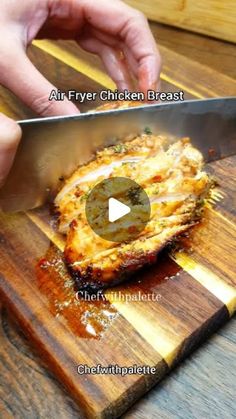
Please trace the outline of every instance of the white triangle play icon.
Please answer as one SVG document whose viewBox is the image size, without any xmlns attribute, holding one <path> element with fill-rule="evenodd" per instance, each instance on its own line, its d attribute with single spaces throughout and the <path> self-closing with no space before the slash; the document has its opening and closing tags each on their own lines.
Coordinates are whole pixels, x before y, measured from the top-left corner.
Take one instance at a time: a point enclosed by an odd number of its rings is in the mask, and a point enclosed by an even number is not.
<svg viewBox="0 0 236 419">
<path fill-rule="evenodd" d="M 131 211 L 130 207 L 129 207 L 118 200 L 114 198 L 110 198 L 109 201 L 109 222 L 114 222 L 131 212 Z"/>
</svg>

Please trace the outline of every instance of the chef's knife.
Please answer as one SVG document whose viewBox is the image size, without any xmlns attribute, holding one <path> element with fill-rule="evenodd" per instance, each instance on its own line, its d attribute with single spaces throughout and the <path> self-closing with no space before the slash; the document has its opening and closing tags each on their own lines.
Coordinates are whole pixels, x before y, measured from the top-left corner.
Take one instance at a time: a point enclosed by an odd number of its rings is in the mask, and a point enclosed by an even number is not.
<svg viewBox="0 0 236 419">
<path fill-rule="evenodd" d="M 63 180 L 69 176 L 79 165 L 87 163 L 93 156 L 96 150 L 110 144 L 114 144 L 122 140 L 128 135 L 141 133 L 147 128 L 155 134 L 168 134 L 172 139 L 183 136 L 189 136 L 194 144 L 203 154 L 206 162 L 223 158 L 236 153 L 236 97 L 228 98 L 189 101 L 166 104 L 161 104 L 118 110 L 94 113 L 95 112 L 68 117 L 54 117 L 41 119 L 27 120 L 19 122 L 23 132 L 23 136 L 16 157 L 15 161 L 5 185 L 0 191 L 0 208 L 4 211 L 19 211 L 31 209 L 39 206 L 52 199 Z"/>
</svg>

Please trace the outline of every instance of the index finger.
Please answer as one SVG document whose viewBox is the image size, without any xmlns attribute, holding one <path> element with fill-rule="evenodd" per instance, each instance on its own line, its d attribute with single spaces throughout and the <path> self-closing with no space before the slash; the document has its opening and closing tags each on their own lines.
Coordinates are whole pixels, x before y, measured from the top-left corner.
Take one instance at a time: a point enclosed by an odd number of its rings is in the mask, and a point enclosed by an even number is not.
<svg viewBox="0 0 236 419">
<path fill-rule="evenodd" d="M 120 34 L 125 45 L 131 53 L 138 65 L 137 72 L 137 76 L 139 84 L 139 89 L 144 92 L 150 89 L 156 90 L 159 84 L 161 69 L 161 57 L 154 38 L 151 32 L 147 19 L 143 14 L 132 9 L 132 13 L 133 13 L 126 23 Z"/>
<path fill-rule="evenodd" d="M 85 10 L 85 17 L 89 19 L 89 23 L 96 26 L 100 29 L 120 38 L 128 48 L 136 60 L 138 65 L 137 72 L 137 76 L 140 90 L 145 92 L 149 89 L 156 89 L 159 80 L 161 67 L 161 58 L 154 39 L 148 24 L 147 20 L 143 14 L 136 10 L 119 1 L 110 2 L 107 6 L 107 1 L 101 0 L 99 4 L 91 1 L 88 2 Z"/>
</svg>

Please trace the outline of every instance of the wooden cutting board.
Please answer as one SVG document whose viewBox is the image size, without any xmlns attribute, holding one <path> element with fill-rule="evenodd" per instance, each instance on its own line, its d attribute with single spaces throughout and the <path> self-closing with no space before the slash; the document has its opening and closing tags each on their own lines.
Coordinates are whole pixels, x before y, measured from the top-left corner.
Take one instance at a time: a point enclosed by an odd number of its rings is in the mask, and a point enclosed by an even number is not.
<svg viewBox="0 0 236 419">
<path fill-rule="evenodd" d="M 223 2 L 220 0 L 198 0 L 197 2 L 193 0 L 172 0 L 164 3 L 162 0 L 146 0 L 145 2 L 141 0 L 124 0 L 130 5 L 140 10 L 150 19 L 154 21 L 160 22 L 205 34 L 229 41 L 236 42 L 235 26 L 236 22 L 236 13 L 234 0 L 226 0 Z"/>
<path fill-rule="evenodd" d="M 236 156 L 208 165 L 208 170 L 216 175 L 220 181 L 217 197 L 218 203 L 207 209 L 203 223 L 192 233 L 189 250 L 171 255 L 163 254 L 155 266 L 138 274 L 132 281 L 116 290 L 124 298 L 128 296 L 134 300 L 136 296 L 154 295 L 153 301 L 113 301 L 111 291 L 106 294 L 106 301 L 76 305 L 71 293 L 70 278 L 62 279 L 63 269 L 60 257 L 63 241 L 55 232 L 53 220 L 47 209 L 10 216 L 0 215 L 0 287 L 3 300 L 12 310 L 49 367 L 65 385 L 84 410 L 86 415 L 92 417 L 117 417 L 158 381 L 178 362 L 232 315 L 236 309 L 235 268 L 236 227 L 235 222 L 235 194 Z M 191 62 L 186 63 L 183 57 L 170 57 L 163 48 L 166 61 L 163 74 L 165 88 L 174 90 L 184 88 L 189 97 L 197 97 L 221 95 L 222 86 L 219 82 L 217 72 L 208 78 L 204 68 Z M 80 89 L 83 84 L 87 89 L 98 90 L 104 85 L 109 88 L 110 82 L 94 62 L 79 60 L 75 57 L 73 44 L 65 49 L 65 44 L 52 44 L 48 43 L 37 44 L 49 53 L 74 69 L 69 73 L 76 81 L 75 70 L 79 69 L 84 75 L 72 87 Z M 143 376 L 131 375 L 78 375 L 77 368 L 78 364 L 131 366 L 135 364 L 142 366 L 147 365 L 156 367 L 156 374 Z M 68 70 L 64 70 L 64 65 L 35 49 L 30 52 L 38 65 L 42 66 L 46 75 L 48 63 L 60 69 L 64 87 L 68 85 Z M 177 59 L 179 69 L 189 75 L 184 78 L 183 72 L 178 80 L 173 83 L 171 60 Z M 194 85 L 191 76 L 191 67 L 197 72 L 203 84 Z M 9 113 L 14 114 L 13 101 L 5 95 Z M 55 263 L 50 265 L 50 277 L 44 267 L 50 257 Z M 224 87 L 232 92 L 233 86 L 226 77 Z M 21 108 L 22 116 L 28 114 L 28 109 Z M 47 67 L 44 67 L 42 56 L 47 58 Z"/>
</svg>

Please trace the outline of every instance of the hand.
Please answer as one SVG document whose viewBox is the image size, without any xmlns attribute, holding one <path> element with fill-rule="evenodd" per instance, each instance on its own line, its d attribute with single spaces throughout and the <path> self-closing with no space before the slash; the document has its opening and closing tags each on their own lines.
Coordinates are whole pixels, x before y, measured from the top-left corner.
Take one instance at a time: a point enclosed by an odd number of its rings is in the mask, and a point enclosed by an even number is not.
<svg viewBox="0 0 236 419">
<path fill-rule="evenodd" d="M 5 116 L 0 113 L 0 187 L 2 186 L 8 174 L 13 162 L 15 155 L 21 136 L 21 130 L 18 124 L 14 121 Z"/>
<path fill-rule="evenodd" d="M 75 39 L 83 49 L 99 55 L 104 63 L 108 73 L 115 82 L 120 90 L 130 87 L 130 82 L 133 78 L 137 80 L 139 90 L 145 92 L 149 89 L 156 89 L 158 85 L 161 64 L 160 56 L 146 19 L 142 14 L 119 0 L 10 0 L 0 0 L 0 83 L 8 88 L 37 113 L 43 116 L 48 116 L 79 113 L 79 111 L 75 105 L 68 101 L 60 102 L 48 101 L 49 95 L 54 86 L 41 75 L 28 58 L 26 54 L 27 47 L 35 38 L 70 39 Z"/>
</svg>

